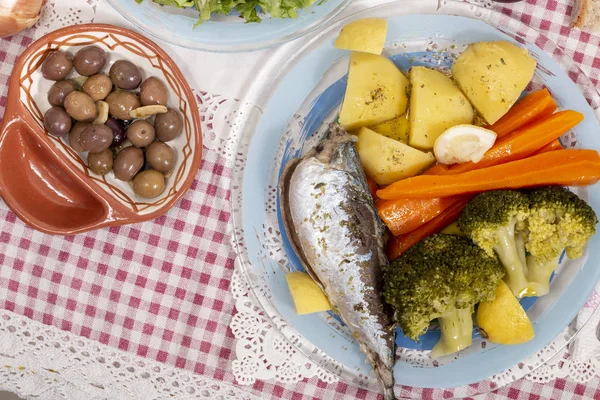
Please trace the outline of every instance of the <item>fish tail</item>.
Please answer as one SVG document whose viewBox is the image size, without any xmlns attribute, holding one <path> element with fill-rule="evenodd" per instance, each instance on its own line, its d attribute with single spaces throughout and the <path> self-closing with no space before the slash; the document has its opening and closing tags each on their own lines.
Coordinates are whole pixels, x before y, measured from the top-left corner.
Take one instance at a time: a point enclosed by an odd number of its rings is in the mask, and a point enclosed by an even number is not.
<svg viewBox="0 0 600 400">
<path fill-rule="evenodd" d="M 383 398 L 385 400 L 396 400 L 396 398 L 394 392 L 393 387 L 385 387 L 387 388 L 382 388 L 382 392 Z"/>
</svg>

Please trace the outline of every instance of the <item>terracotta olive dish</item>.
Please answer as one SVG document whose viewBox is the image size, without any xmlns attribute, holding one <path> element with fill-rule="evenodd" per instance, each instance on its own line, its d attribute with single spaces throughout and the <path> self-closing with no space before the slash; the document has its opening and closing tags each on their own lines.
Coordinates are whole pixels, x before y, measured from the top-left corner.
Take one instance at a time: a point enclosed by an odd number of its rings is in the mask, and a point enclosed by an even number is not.
<svg viewBox="0 0 600 400">
<path fill-rule="evenodd" d="M 54 234 L 72 234 L 110 226 L 144 221 L 165 214 L 189 188 L 201 161 L 202 135 L 199 115 L 194 95 L 177 65 L 158 45 L 138 34 L 116 26 L 100 24 L 87 24 L 68 27 L 52 32 L 30 45 L 18 60 L 11 75 L 6 112 L 0 132 L 0 195 L 17 216 L 37 230 Z M 114 124 L 121 125 L 121 136 L 134 121 L 143 121 L 119 139 Z M 125 93 L 133 99 L 133 110 L 122 109 L 129 103 L 119 100 Z M 73 127 L 88 124 L 89 129 L 73 132 Z M 126 153 L 135 153 L 135 166 Z M 152 138 L 141 137 L 147 130 L 151 130 Z M 158 94 L 148 88 L 160 88 Z M 157 129 L 155 142 L 153 126 Z M 110 131 L 115 134 L 113 142 Z"/>
</svg>

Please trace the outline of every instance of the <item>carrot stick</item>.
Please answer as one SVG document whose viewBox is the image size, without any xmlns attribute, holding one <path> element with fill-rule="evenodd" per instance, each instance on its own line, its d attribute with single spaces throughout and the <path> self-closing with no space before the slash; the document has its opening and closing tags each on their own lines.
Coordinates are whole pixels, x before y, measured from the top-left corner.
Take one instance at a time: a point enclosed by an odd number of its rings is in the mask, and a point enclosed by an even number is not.
<svg viewBox="0 0 600 400">
<path fill-rule="evenodd" d="M 449 169 L 449 165 L 440 164 L 436 164 L 431 167 L 423 172 L 422 174 L 431 175 L 437 175 L 447 173 Z"/>
<path fill-rule="evenodd" d="M 537 154 L 554 149 L 562 148 L 557 139 L 578 123 L 583 117 L 580 113 L 573 111 L 564 111 L 555 114 L 548 118 L 534 123 L 503 138 L 490 149 L 479 163 L 470 162 L 455 165 L 448 167 L 438 163 L 421 175 L 442 175 L 462 173 L 528 157 L 533 154 Z M 440 213 L 448 204 L 435 198 L 421 199 L 411 199 L 399 198 L 394 200 L 378 201 L 377 208 L 380 217 L 394 235 L 404 234 L 413 230 L 420 225 L 430 220 Z"/>
<path fill-rule="evenodd" d="M 376 182 L 371 178 L 368 176 L 366 176 L 367 183 L 371 194 L 373 198 L 373 200 L 376 200 L 377 199 L 376 194 L 377 189 L 378 191 L 378 186 Z"/>
<path fill-rule="evenodd" d="M 548 185 L 575 186 L 587 185 L 595 183 L 600 179 L 600 156 L 596 150 L 564 149 L 544 153 L 520 160 L 454 175 L 434 176 L 423 175 L 401 180 L 377 192 L 377 196 L 382 199 L 443 197 L 499 189 L 513 189 Z"/>
<path fill-rule="evenodd" d="M 447 173 L 454 174 L 461 173 L 525 158 L 535 153 L 547 144 L 557 139 L 581 122 L 584 117 L 581 113 L 571 110 L 567 110 L 556 113 L 545 119 L 534 123 L 514 132 L 500 140 L 485 154 L 481 161 L 477 163 L 470 162 L 452 165 Z"/>
<path fill-rule="evenodd" d="M 412 231 L 407 232 L 390 238 L 387 245 L 387 252 L 389 260 L 392 261 L 398 257 L 414 244 L 428 236 L 441 231 L 448 225 L 457 220 L 462 210 L 474 196 L 466 195 L 465 196 L 441 198 L 444 199 L 448 199 L 448 206 L 442 210 L 432 219 L 422 224 Z M 555 140 L 538 151 L 540 154 L 546 152 L 563 149 L 559 141 Z M 421 202 L 421 206 L 427 201 L 439 204 L 436 200 L 440 200 L 440 198 L 433 199 L 401 199 L 405 202 L 410 202 L 418 200 Z M 380 202 L 394 202 L 389 200 L 380 200 Z"/>
<path fill-rule="evenodd" d="M 393 237 L 388 241 L 387 252 L 389 260 L 392 261 L 401 255 L 410 247 L 426 237 L 438 232 L 442 230 L 451 223 L 457 220 L 462 210 L 467 204 L 471 200 L 472 196 L 463 196 L 454 200 L 451 205 L 440 214 L 434 218 L 413 231 L 402 235 Z"/>
<path fill-rule="evenodd" d="M 448 197 L 444 198 L 420 199 L 379 200 L 376 205 L 380 217 L 390 230 L 394 236 L 396 236 L 410 232 L 439 215 L 443 211 L 456 202 L 457 198 L 453 197 Z"/>
<path fill-rule="evenodd" d="M 528 94 L 516 103 L 511 108 L 502 118 L 488 128 L 497 134 L 499 138 L 504 136 L 536 120 L 548 117 L 557 109 L 557 106 L 547 89 L 542 89 Z"/>
<path fill-rule="evenodd" d="M 536 152 L 535 155 L 544 153 L 550 151 L 559 150 L 564 149 L 562 145 L 558 139 L 557 139 L 543 147 Z"/>
</svg>

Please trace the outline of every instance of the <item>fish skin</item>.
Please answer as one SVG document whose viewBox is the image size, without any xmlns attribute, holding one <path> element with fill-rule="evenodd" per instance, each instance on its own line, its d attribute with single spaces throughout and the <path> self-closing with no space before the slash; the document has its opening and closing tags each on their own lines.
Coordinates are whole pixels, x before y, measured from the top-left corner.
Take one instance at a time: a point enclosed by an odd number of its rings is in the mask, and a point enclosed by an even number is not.
<svg viewBox="0 0 600 400">
<path fill-rule="evenodd" d="M 395 399 L 393 392 L 393 330 L 390 325 L 390 315 L 380 295 L 383 286 L 381 268 L 388 264 L 385 252 L 385 228 L 378 216 L 354 144 L 356 137 L 347 134 L 343 128 L 336 124 L 332 124 L 328 138 L 303 158 L 291 160 L 283 171 L 280 183 L 280 207 L 286 231 L 293 247 L 307 271 L 325 292 L 334 308 L 352 332 L 375 371 L 385 400 Z"/>
</svg>

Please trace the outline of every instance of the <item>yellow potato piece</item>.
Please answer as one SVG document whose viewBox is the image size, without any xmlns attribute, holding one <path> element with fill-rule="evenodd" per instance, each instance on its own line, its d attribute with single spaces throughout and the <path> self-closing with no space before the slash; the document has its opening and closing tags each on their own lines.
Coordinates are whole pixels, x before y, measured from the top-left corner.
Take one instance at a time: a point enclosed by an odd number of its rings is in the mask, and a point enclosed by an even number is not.
<svg viewBox="0 0 600 400">
<path fill-rule="evenodd" d="M 534 338 L 534 330 L 530 320 L 517 299 L 505 283 L 501 279 L 496 291 L 496 298 L 492 301 L 483 302 L 479 304 L 476 316 L 476 323 L 481 333 L 485 337 L 491 342 L 501 344 L 519 344 L 527 342 Z"/>
<path fill-rule="evenodd" d="M 380 55 L 384 47 L 387 31 L 387 20 L 380 18 L 366 18 L 351 22 L 343 27 L 335 42 L 335 47 L 341 49 L 375 54 Z"/>
<path fill-rule="evenodd" d="M 287 283 L 294 302 L 296 313 L 301 315 L 325 311 L 331 310 L 331 306 L 326 296 L 323 292 L 310 276 L 306 273 L 297 271 L 289 273 L 286 276 Z"/>
<path fill-rule="evenodd" d="M 458 222 L 455 221 L 444 228 L 440 233 L 445 234 L 454 235 L 465 236 L 465 234 L 463 233 L 458 225 Z"/>
<path fill-rule="evenodd" d="M 410 73 L 410 79 L 412 87 L 410 100 L 409 121 L 410 127 L 409 144 L 414 147 L 427 150 L 432 149 L 437 138 L 449 128 L 457 125 L 473 123 L 474 111 L 467 99 L 450 78 L 438 71 L 424 67 L 412 67 Z"/>
<path fill-rule="evenodd" d="M 352 52 L 350 60 L 347 86 L 338 121 L 349 131 L 366 126 L 372 125 L 398 117 L 406 111 L 408 100 L 406 92 L 410 82 L 395 65 L 392 61 L 385 57 L 366 53 Z"/>
<path fill-rule="evenodd" d="M 402 179 L 414 176 L 434 163 L 435 159 L 432 153 L 426 153 L 411 147 L 403 143 L 377 133 L 367 128 L 362 128 L 357 135 L 358 139 L 356 146 L 361 162 L 366 174 L 374 180 L 378 185 L 387 185 Z"/>
<path fill-rule="evenodd" d="M 480 42 L 472 44 L 459 56 L 452 66 L 452 74 L 461 90 L 466 94 L 472 104 L 489 124 L 493 124 L 507 112 L 518 99 L 533 77 L 537 62 L 529 54 L 527 50 L 505 41 L 497 41 L 493 42 Z"/>
<path fill-rule="evenodd" d="M 409 124 L 408 123 L 407 115 L 402 115 L 398 117 L 391 120 L 380 123 L 369 127 L 372 130 L 387 137 L 400 141 L 404 143 L 408 143 Z"/>
</svg>

